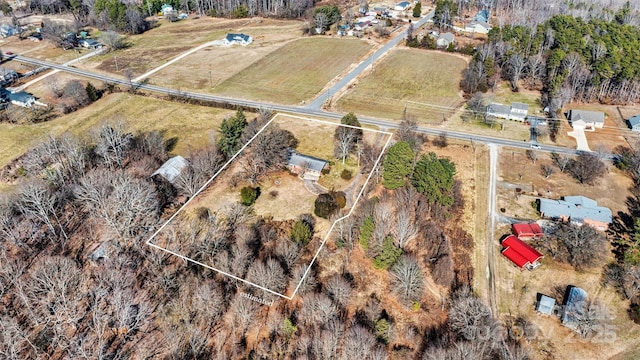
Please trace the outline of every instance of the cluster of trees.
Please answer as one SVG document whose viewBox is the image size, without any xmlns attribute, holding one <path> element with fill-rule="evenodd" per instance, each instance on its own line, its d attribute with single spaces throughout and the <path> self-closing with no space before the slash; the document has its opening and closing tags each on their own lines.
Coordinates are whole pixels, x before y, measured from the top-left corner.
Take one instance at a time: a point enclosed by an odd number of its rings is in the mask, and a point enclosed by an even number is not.
<svg viewBox="0 0 640 360">
<path fill-rule="evenodd" d="M 569 222 L 557 221 L 545 229 L 547 235 L 544 240 L 537 241 L 537 247 L 544 250 L 545 253 L 557 260 L 568 263 L 578 270 L 595 266 L 600 265 L 606 256 L 607 250 L 607 240 L 604 234 L 587 225 L 582 226 Z"/>
<path fill-rule="evenodd" d="M 640 100 L 640 52 L 640 28 L 627 24 L 626 15 L 631 11 L 628 5 L 620 9 L 611 19 L 593 18 L 586 20 L 566 14 L 558 15 L 534 25 L 506 25 L 494 27 L 489 33 L 489 41 L 479 47 L 464 74 L 461 84 L 464 91 L 471 94 L 477 91 L 486 91 L 496 85 L 500 79 L 507 79 L 515 92 L 524 84 L 530 88 L 543 89 L 542 103 L 554 114 L 567 102 L 574 101 L 613 103 L 632 103 Z"/>
</svg>

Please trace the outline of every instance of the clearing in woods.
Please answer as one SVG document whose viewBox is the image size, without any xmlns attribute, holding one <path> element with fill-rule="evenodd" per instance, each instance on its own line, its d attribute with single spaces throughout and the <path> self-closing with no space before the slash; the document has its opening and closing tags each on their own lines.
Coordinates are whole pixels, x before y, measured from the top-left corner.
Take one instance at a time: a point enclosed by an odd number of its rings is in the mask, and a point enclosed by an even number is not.
<svg viewBox="0 0 640 360">
<path fill-rule="evenodd" d="M 335 191 L 344 191 L 347 198 L 347 205 L 344 209 L 345 216 L 334 221 L 315 217 L 315 227 L 314 240 L 300 250 L 299 260 L 295 263 L 306 269 L 302 277 L 295 280 L 297 284 L 295 289 L 291 288 L 284 294 L 246 280 L 242 274 L 233 274 L 227 266 L 228 257 L 217 257 L 201 261 L 187 256 L 187 251 L 176 235 L 184 230 L 185 224 L 196 219 L 205 212 L 216 218 L 230 217 L 228 210 L 240 202 L 240 188 L 250 185 L 246 180 L 237 180 L 242 173 L 244 161 L 250 154 L 247 149 L 260 133 L 269 127 L 277 126 L 292 133 L 298 141 L 297 151 L 301 154 L 328 160 L 333 159 L 333 136 L 337 128 L 346 125 L 289 115 L 277 114 L 224 165 L 217 173 L 149 238 L 147 244 L 176 256 L 220 273 L 262 290 L 267 295 L 275 295 L 289 300 L 293 298 L 326 241 L 336 222 L 350 216 L 373 172 L 361 173 L 361 168 L 355 161 L 349 165 L 354 175 L 351 181 L 342 183 Z M 271 169 L 267 176 L 259 182 L 260 194 L 251 210 L 254 215 L 281 221 L 291 221 L 306 213 L 313 213 L 314 202 L 317 195 L 313 190 L 322 189 L 318 184 L 300 178 L 283 169 Z M 377 166 L 384 151 L 390 142 L 392 133 L 363 128 L 363 142 L 380 145 L 373 169 Z M 211 248 L 216 239 L 214 235 L 205 237 L 202 241 L 202 247 Z M 235 227 L 254 222 L 255 216 L 250 216 L 248 220 L 240 220 Z M 320 176 L 331 175 L 335 162 L 330 160 L 331 171 Z"/>
</svg>

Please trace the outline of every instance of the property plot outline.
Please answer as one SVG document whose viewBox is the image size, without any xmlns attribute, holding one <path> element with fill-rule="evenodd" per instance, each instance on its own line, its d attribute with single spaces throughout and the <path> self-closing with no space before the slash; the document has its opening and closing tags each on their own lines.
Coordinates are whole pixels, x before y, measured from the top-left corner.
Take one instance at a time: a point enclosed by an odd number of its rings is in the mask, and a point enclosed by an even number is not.
<svg viewBox="0 0 640 360">
<path fill-rule="evenodd" d="M 292 300 L 302 284 L 337 223 L 351 216 L 358 202 L 362 196 L 376 168 L 379 164 L 384 154 L 392 139 L 392 133 L 387 131 L 377 130 L 343 124 L 322 120 L 309 118 L 295 115 L 278 113 L 270 120 L 245 144 L 210 178 L 165 222 L 152 234 L 146 242 L 147 245 L 170 254 L 178 257 L 186 261 L 199 265 L 272 294 L 288 300 Z M 349 211 L 346 215 L 335 220 L 328 230 L 310 262 L 306 267 L 305 271 L 291 295 L 287 296 L 229 273 L 160 246 L 152 243 L 152 240 L 189 205 L 191 201 L 197 198 L 199 194 L 207 188 L 213 180 L 217 178 L 255 139 L 281 115 L 287 117 L 325 124 L 333 126 L 340 126 L 368 131 L 385 135 L 388 137 L 385 143 L 382 147 L 374 164 L 351 207 Z"/>
</svg>

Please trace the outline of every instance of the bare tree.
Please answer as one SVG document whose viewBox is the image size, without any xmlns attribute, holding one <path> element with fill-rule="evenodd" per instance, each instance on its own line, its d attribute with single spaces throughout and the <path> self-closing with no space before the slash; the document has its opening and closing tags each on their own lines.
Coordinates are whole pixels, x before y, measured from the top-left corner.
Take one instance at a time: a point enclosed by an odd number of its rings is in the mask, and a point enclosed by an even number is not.
<svg viewBox="0 0 640 360">
<path fill-rule="evenodd" d="M 519 81 L 526 66 L 526 62 L 523 56 L 515 52 L 509 59 L 507 65 L 508 72 L 510 77 L 511 85 L 513 91 L 519 91 Z"/>
<path fill-rule="evenodd" d="M 336 129 L 334 140 L 335 140 L 335 150 L 334 148 L 335 158 L 342 159 L 343 165 L 346 159 L 353 150 L 357 136 L 355 129 L 346 127 L 345 126 L 341 126 Z"/>
<path fill-rule="evenodd" d="M 527 149 L 526 151 L 526 155 L 529 160 L 531 160 L 534 165 L 538 157 L 538 154 L 534 151 L 530 149 Z"/>
<path fill-rule="evenodd" d="M 495 331 L 497 324 L 491 313 L 490 308 L 474 295 L 469 288 L 465 287 L 455 292 L 451 300 L 448 323 L 452 331 L 460 338 L 472 342 L 478 342 L 478 343 L 497 340 Z"/>
<path fill-rule="evenodd" d="M 542 164 L 541 167 L 542 174 L 548 179 L 548 178 L 556 172 L 555 168 L 549 164 Z"/>
<path fill-rule="evenodd" d="M 394 222 L 393 226 L 394 234 L 394 241 L 398 247 L 405 249 L 406 246 L 415 239 L 418 234 L 418 230 L 416 215 L 407 203 L 403 206 L 398 207 L 394 218 Z"/>
<path fill-rule="evenodd" d="M 117 119 L 109 123 L 105 123 L 98 128 L 96 134 L 96 146 L 95 150 L 96 154 L 100 156 L 105 164 L 110 168 L 118 167 L 123 169 L 125 160 L 131 147 L 133 138 L 132 134 L 126 130 L 126 127 L 122 120 Z"/>
<path fill-rule="evenodd" d="M 370 358 L 374 351 L 375 350 L 376 340 L 375 336 L 367 329 L 359 325 L 355 325 L 350 328 L 344 340 L 341 355 L 341 359 L 365 359 Z"/>
<path fill-rule="evenodd" d="M 333 302 L 327 295 L 316 293 L 310 293 L 303 296 L 303 306 L 300 312 L 300 318 L 304 325 L 322 325 L 326 324 L 337 316 L 338 310 L 336 306 Z"/>
<path fill-rule="evenodd" d="M 44 183 L 35 181 L 31 181 L 22 185 L 19 191 L 19 197 L 16 205 L 19 211 L 23 214 L 33 216 L 46 225 L 53 235 L 57 235 L 55 228 L 55 224 L 57 223 L 65 239 L 68 239 L 66 233 L 58 219 L 56 212 L 56 195 L 52 193 Z"/>
<path fill-rule="evenodd" d="M 422 138 L 417 132 L 418 127 L 416 121 L 413 119 L 403 119 L 395 133 L 395 137 L 398 142 L 403 141 L 407 142 L 415 153 L 418 151 L 422 145 Z"/>
<path fill-rule="evenodd" d="M 397 263 L 393 267 L 390 272 L 392 276 L 392 286 L 394 290 L 401 299 L 406 302 L 418 300 L 422 295 L 424 288 L 424 276 L 421 268 L 417 261 L 413 256 L 403 255 Z"/>
<path fill-rule="evenodd" d="M 582 184 L 593 184 L 598 179 L 604 175 L 606 171 L 606 167 L 603 161 L 595 154 L 588 152 L 581 152 L 575 159 L 570 162 L 568 170 L 573 176 L 577 180 Z"/>
<path fill-rule="evenodd" d="M 325 286 L 327 292 L 336 303 L 343 307 L 347 306 L 351 297 L 352 289 L 351 285 L 340 275 L 334 275 L 327 281 Z"/>
<path fill-rule="evenodd" d="M 564 172 L 567 168 L 570 163 L 571 163 L 571 159 L 569 156 L 553 152 L 551 155 L 551 157 L 555 165 L 559 168 L 560 172 Z"/>
<path fill-rule="evenodd" d="M 247 280 L 268 289 L 276 292 L 280 292 L 284 289 L 286 282 L 283 269 L 275 259 L 269 259 L 265 262 L 259 261 L 255 261 L 249 268 L 247 275 Z"/>
<path fill-rule="evenodd" d="M 117 50 L 125 48 L 127 46 L 125 38 L 116 32 L 111 30 L 102 33 L 100 37 L 100 41 L 106 45 L 112 50 Z"/>
<path fill-rule="evenodd" d="M 71 80 L 64 86 L 63 90 L 63 96 L 69 100 L 73 101 L 74 105 L 82 106 L 86 105 L 89 101 L 88 95 L 86 90 L 80 81 L 76 80 Z"/>
<path fill-rule="evenodd" d="M 606 253 L 606 247 L 607 241 L 605 236 L 588 225 L 579 225 L 557 221 L 550 229 L 548 238 L 540 242 L 541 248 L 546 250 L 555 258 L 569 263 L 579 269 L 585 267 L 594 266 L 603 260 Z"/>
</svg>

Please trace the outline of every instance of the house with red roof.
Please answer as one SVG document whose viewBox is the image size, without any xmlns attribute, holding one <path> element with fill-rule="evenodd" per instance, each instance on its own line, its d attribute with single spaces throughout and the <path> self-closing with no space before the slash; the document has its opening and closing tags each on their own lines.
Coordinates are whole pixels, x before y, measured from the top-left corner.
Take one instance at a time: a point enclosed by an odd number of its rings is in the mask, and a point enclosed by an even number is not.
<svg viewBox="0 0 640 360">
<path fill-rule="evenodd" d="M 502 242 L 503 249 L 501 253 L 520 268 L 525 268 L 529 270 L 533 270 L 540 265 L 539 260 L 543 258 L 543 255 L 514 235 L 508 235 Z"/>
<path fill-rule="evenodd" d="M 512 230 L 515 235 L 521 240 L 530 240 L 536 238 L 540 238 L 544 237 L 544 233 L 541 227 L 537 223 L 533 222 L 534 223 L 520 223 L 512 224 Z"/>
</svg>

